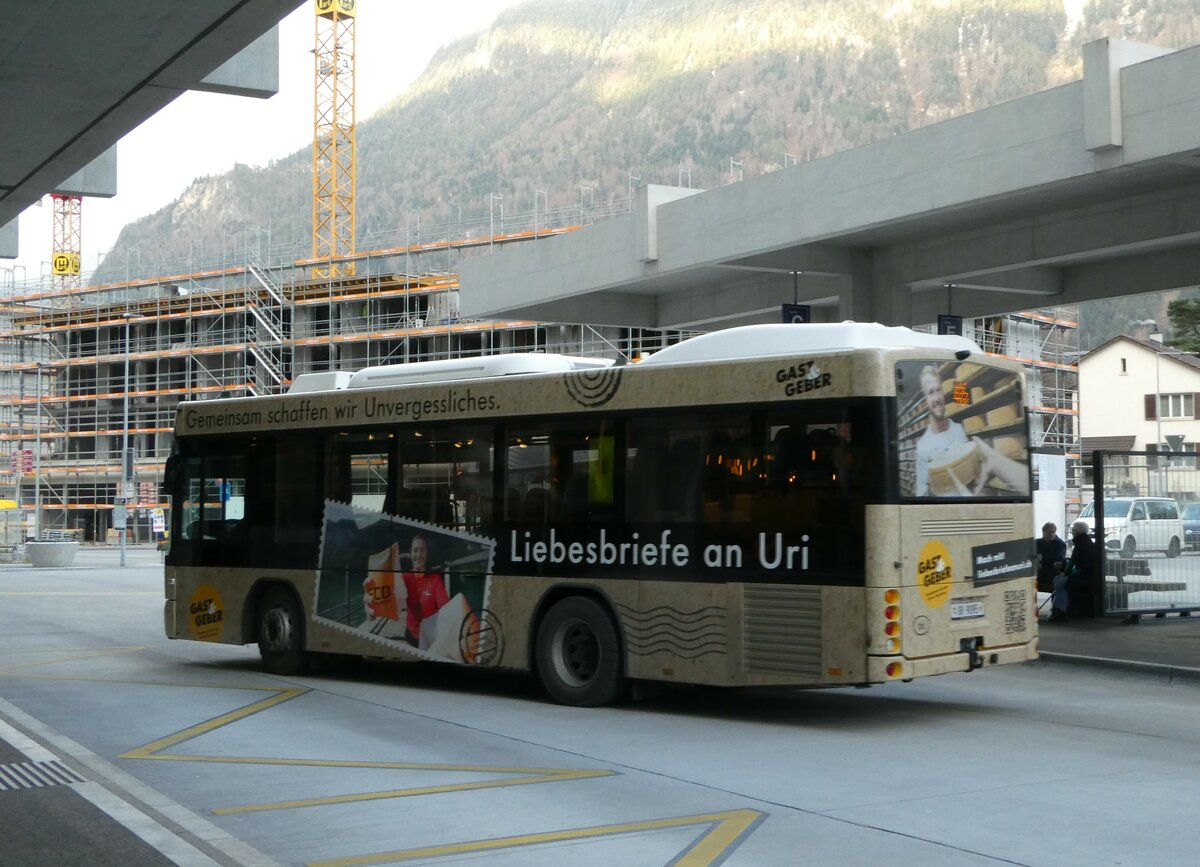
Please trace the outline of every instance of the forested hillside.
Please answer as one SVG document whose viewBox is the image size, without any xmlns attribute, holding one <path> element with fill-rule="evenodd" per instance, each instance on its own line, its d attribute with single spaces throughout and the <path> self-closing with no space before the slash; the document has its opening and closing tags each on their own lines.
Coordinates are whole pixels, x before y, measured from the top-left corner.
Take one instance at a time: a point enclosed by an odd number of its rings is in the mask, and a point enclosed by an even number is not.
<svg viewBox="0 0 1200 867">
<path fill-rule="evenodd" d="M 1105 35 L 1180 47 L 1197 42 L 1198 0 L 837 0 L 531 0 L 502 13 L 489 29 L 441 48 L 419 80 L 379 113 L 358 123 L 358 232 L 401 228 L 414 212 L 430 222 L 445 222 L 455 202 L 464 217 L 487 215 L 492 194 L 500 195 L 509 214 L 534 211 L 536 191 L 545 191 L 540 207 L 563 207 L 579 202 L 581 185 L 598 201 L 625 197 L 632 175 L 644 182 L 676 184 L 684 168 L 697 188 L 727 183 L 731 159 L 749 176 L 778 169 L 790 159 L 808 160 L 1076 79 L 1081 75 L 1080 45 Z M 185 260 L 198 249 L 220 250 L 223 237 L 269 225 L 275 241 L 310 237 L 310 149 L 306 148 L 266 168 L 240 166 L 228 174 L 198 179 L 175 203 L 125 228 L 114 249 L 139 248 L 142 263 Z"/>
</svg>

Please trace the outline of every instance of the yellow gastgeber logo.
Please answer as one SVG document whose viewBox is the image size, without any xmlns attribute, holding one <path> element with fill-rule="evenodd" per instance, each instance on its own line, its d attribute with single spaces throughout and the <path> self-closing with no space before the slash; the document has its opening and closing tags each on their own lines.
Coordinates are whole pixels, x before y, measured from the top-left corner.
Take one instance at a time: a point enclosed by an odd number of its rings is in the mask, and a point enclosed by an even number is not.
<svg viewBox="0 0 1200 867">
<path fill-rule="evenodd" d="M 922 596 L 929 607 L 940 607 L 949 599 L 953 580 L 952 562 L 946 546 L 938 540 L 931 540 L 925 544 L 921 550 L 917 566 L 917 583 Z"/>
<path fill-rule="evenodd" d="M 219 592 L 210 585 L 200 585 L 192 596 L 189 607 L 188 620 L 193 637 L 198 640 L 215 641 L 219 639 L 223 625 L 224 608 Z"/>
</svg>

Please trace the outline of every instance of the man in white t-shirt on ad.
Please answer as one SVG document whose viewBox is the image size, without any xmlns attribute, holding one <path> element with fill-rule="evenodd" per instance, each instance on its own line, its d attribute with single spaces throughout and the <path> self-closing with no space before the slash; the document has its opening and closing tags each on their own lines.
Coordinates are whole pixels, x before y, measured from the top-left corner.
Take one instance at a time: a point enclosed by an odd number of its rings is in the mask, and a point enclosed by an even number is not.
<svg viewBox="0 0 1200 867">
<path fill-rule="evenodd" d="M 946 463 L 951 455 L 970 442 L 976 444 L 982 460 L 977 477 L 965 482 L 953 471 L 947 473 L 958 490 L 945 495 L 978 496 L 993 477 L 1003 480 L 1014 490 L 1027 490 L 1027 472 L 1021 464 L 1000 454 L 983 440 L 969 438 L 962 425 L 948 418 L 943 382 L 937 369 L 933 364 L 924 366 L 920 375 L 920 383 L 930 423 L 916 445 L 916 497 L 936 496 L 930 485 L 930 468 Z"/>
</svg>

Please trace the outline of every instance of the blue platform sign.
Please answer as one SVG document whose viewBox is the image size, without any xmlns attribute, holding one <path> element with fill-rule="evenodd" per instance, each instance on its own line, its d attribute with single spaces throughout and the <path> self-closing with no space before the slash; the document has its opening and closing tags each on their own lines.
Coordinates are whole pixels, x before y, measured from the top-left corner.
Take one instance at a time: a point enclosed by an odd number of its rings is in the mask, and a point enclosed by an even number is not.
<svg viewBox="0 0 1200 867">
<path fill-rule="evenodd" d="M 937 318 L 937 333 L 940 335 L 950 335 L 961 336 L 963 332 L 962 325 L 963 317 L 949 314 L 939 314 Z"/>
<path fill-rule="evenodd" d="M 795 304 L 785 304 L 782 305 L 782 319 L 783 323 L 799 323 L 804 324 L 811 323 L 811 309 L 810 305 Z"/>
</svg>

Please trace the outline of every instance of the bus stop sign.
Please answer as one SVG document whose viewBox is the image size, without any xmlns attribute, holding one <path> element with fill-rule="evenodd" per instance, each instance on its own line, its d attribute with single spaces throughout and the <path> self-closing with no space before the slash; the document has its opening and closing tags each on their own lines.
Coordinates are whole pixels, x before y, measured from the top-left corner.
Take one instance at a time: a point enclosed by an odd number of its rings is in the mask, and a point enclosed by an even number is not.
<svg viewBox="0 0 1200 867">
<path fill-rule="evenodd" d="M 950 314 L 938 314 L 937 319 L 937 333 L 940 335 L 950 335 L 961 336 L 963 333 L 962 323 L 963 317 Z"/>
<path fill-rule="evenodd" d="M 811 323 L 811 309 L 810 305 L 795 304 L 785 304 L 782 305 L 782 319 L 783 323 L 789 323 L 806 324 Z"/>
</svg>

